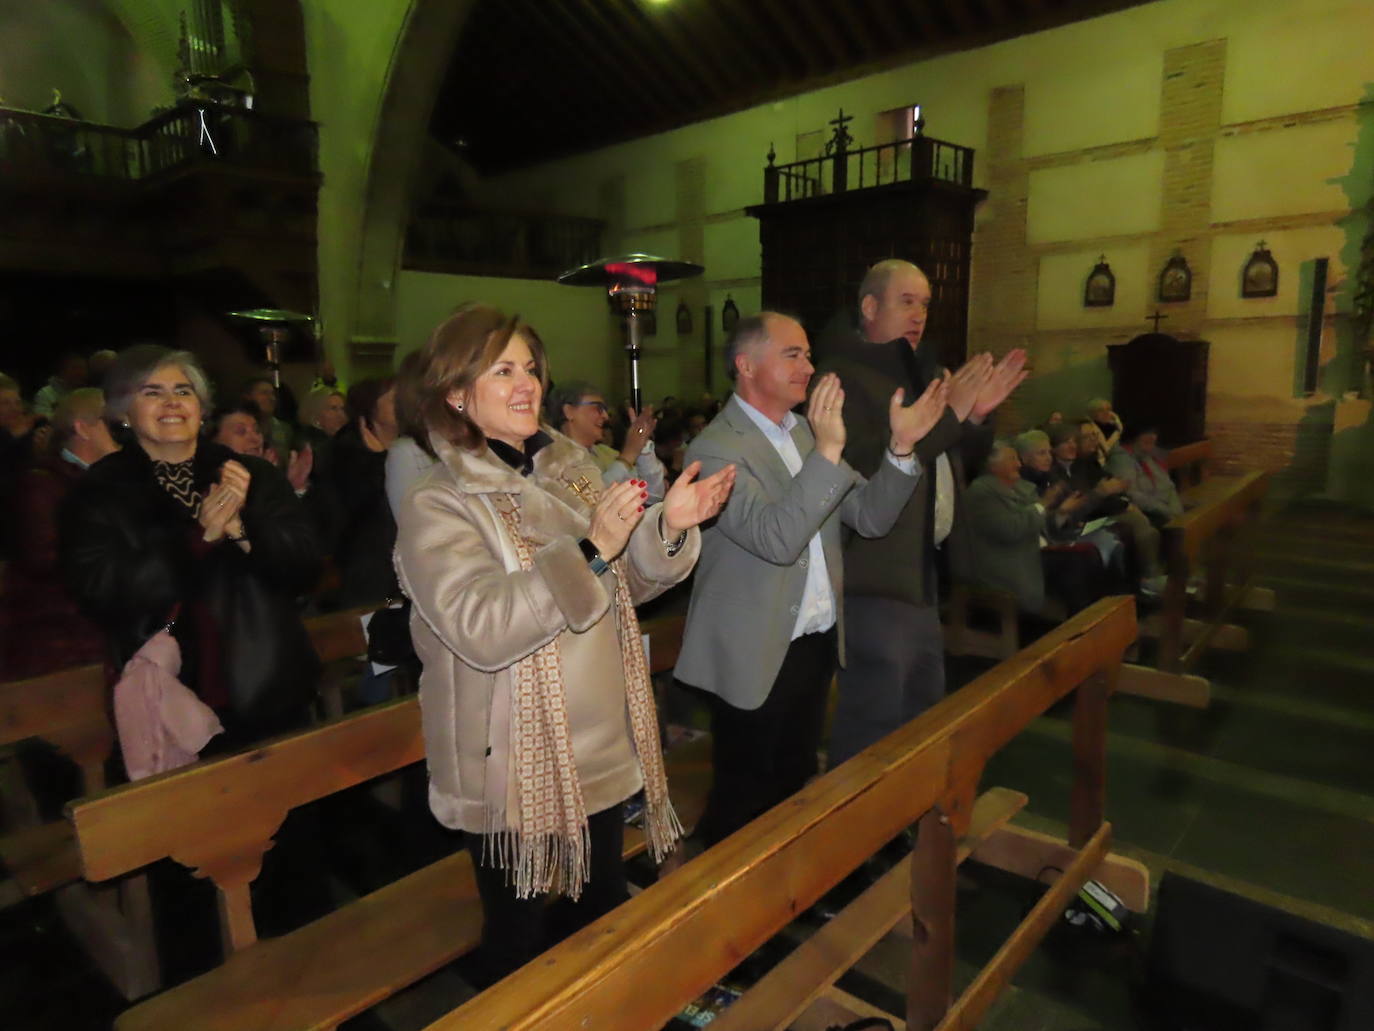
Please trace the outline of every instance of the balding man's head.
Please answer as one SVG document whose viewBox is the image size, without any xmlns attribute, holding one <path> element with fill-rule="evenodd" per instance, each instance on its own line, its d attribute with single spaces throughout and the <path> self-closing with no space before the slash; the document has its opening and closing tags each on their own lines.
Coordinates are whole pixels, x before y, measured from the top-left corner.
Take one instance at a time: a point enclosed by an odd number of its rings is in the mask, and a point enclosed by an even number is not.
<svg viewBox="0 0 1374 1031">
<path fill-rule="evenodd" d="M 912 263 L 898 259 L 888 259 L 872 266 L 864 278 L 859 291 L 860 327 L 865 339 L 878 344 L 903 337 L 914 350 L 922 339 L 931 297 L 930 283 L 924 273 Z"/>
<path fill-rule="evenodd" d="M 775 312 L 764 312 L 739 321 L 726 343 L 726 364 L 736 381 L 736 394 L 771 418 L 779 419 L 790 409 L 804 401 L 814 368 L 810 360 L 810 349 L 805 330 L 794 318 Z"/>
</svg>

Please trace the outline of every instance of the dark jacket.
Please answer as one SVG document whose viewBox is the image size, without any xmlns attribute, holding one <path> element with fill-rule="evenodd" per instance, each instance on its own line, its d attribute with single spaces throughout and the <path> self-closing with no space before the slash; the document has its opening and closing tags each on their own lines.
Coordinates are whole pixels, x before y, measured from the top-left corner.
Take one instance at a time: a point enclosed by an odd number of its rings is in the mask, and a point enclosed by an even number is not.
<svg viewBox="0 0 1374 1031">
<path fill-rule="evenodd" d="M 380 604 L 398 592 L 392 554 L 396 540 L 396 524 L 386 495 L 385 484 L 386 451 L 374 452 L 363 442 L 355 423 L 351 423 L 336 434 L 332 459 L 335 494 L 341 507 L 340 528 L 334 557 L 343 581 L 338 603 L 343 608 Z"/>
<path fill-rule="evenodd" d="M 83 474 L 81 467 L 57 457 L 47 457 L 18 476 L 15 500 L 16 550 L 6 569 L 0 594 L 0 680 L 23 679 L 75 666 L 101 662 L 106 654 L 101 630 L 83 616 L 65 588 L 58 569 L 57 515 L 65 497 Z"/>
<path fill-rule="evenodd" d="M 992 427 L 959 422 L 948 407 L 939 421 L 915 449 L 924 472 L 892 531 L 883 538 L 865 539 L 851 534 L 845 548 L 845 590 L 849 595 L 889 597 L 922 607 L 936 604 L 939 554 L 933 543 L 936 460 L 941 453 L 949 456 L 954 482 L 954 519 L 951 533 L 942 546 L 949 574 L 958 579 L 970 569 L 969 539 L 961 517 L 964 470 L 978 467 L 992 442 Z M 844 459 L 867 478 L 875 475 L 891 437 L 888 419 L 889 399 L 899 386 L 905 389 L 908 404 L 916 399 L 934 377 L 942 373 L 931 352 L 913 351 L 904 339 L 877 345 L 852 332 L 828 344 L 820 372 L 838 373 L 845 392 L 844 417 L 847 434 Z"/>
<path fill-rule="evenodd" d="M 225 697 L 210 698 L 232 735 L 235 724 L 272 730 L 300 714 L 313 694 L 320 667 L 295 605 L 295 597 L 313 587 L 320 570 L 319 550 L 312 527 L 285 477 L 264 459 L 237 455 L 216 442 L 200 441 L 194 460 L 195 482 L 202 494 L 216 481 L 224 461 L 235 459 L 247 468 L 252 478 L 241 521 L 252 546 L 248 554 L 229 541 L 205 544 L 197 520 L 155 481 L 151 460 L 135 443 L 93 465 L 68 496 L 61 513 L 62 564 L 70 592 L 106 631 L 116 669 L 121 667 L 167 620 L 179 601 L 183 610 L 174 631 L 182 650 L 182 681 L 205 696 L 207 684 L 214 683 Z"/>
<path fill-rule="evenodd" d="M 1045 516 L 1037 506 L 1034 485 L 1025 479 L 1008 485 L 989 473 L 974 479 L 966 494 L 966 516 L 974 543 L 971 581 L 980 585 L 1013 594 L 1024 611 L 1037 612 L 1043 607 L 1045 599 L 1045 581 L 1041 558 L 1040 539 L 1045 530 Z"/>
</svg>

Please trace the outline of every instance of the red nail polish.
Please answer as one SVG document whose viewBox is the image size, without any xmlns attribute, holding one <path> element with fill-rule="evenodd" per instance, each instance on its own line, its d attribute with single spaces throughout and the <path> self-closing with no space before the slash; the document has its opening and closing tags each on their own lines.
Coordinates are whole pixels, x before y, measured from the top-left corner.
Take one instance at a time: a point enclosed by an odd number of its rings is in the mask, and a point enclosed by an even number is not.
<svg viewBox="0 0 1374 1031">
<path fill-rule="evenodd" d="M 641 497 L 643 498 L 647 498 L 647 496 L 648 496 L 646 491 L 642 491 L 641 493 Z"/>
</svg>

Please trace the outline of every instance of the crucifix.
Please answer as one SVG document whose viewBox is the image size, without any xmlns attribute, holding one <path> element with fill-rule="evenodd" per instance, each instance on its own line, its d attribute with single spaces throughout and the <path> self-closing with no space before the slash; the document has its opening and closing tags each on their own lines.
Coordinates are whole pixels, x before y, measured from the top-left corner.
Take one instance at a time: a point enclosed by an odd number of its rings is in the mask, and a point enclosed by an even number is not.
<svg viewBox="0 0 1374 1031">
<path fill-rule="evenodd" d="M 1159 334 L 1159 323 L 1160 321 L 1168 318 L 1157 309 L 1155 314 L 1147 317 L 1146 321 L 1152 321 L 1154 325 L 1154 332 Z"/>
<path fill-rule="evenodd" d="M 854 120 L 852 115 L 845 115 L 841 106 L 836 119 L 831 120 L 827 123 L 835 127 L 831 139 L 827 144 L 827 151 L 833 150 L 842 152 L 846 150 L 853 140 L 846 127 L 848 122 Z"/>
</svg>

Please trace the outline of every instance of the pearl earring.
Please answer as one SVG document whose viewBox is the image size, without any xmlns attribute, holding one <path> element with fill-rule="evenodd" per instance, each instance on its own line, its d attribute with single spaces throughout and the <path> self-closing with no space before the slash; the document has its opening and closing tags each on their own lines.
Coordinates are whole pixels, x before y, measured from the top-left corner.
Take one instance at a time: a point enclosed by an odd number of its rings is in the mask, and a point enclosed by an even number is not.
<svg viewBox="0 0 1374 1031">
<path fill-rule="evenodd" d="M 464 405 L 460 402 L 453 406 L 456 411 L 461 413 L 464 409 Z"/>
</svg>

